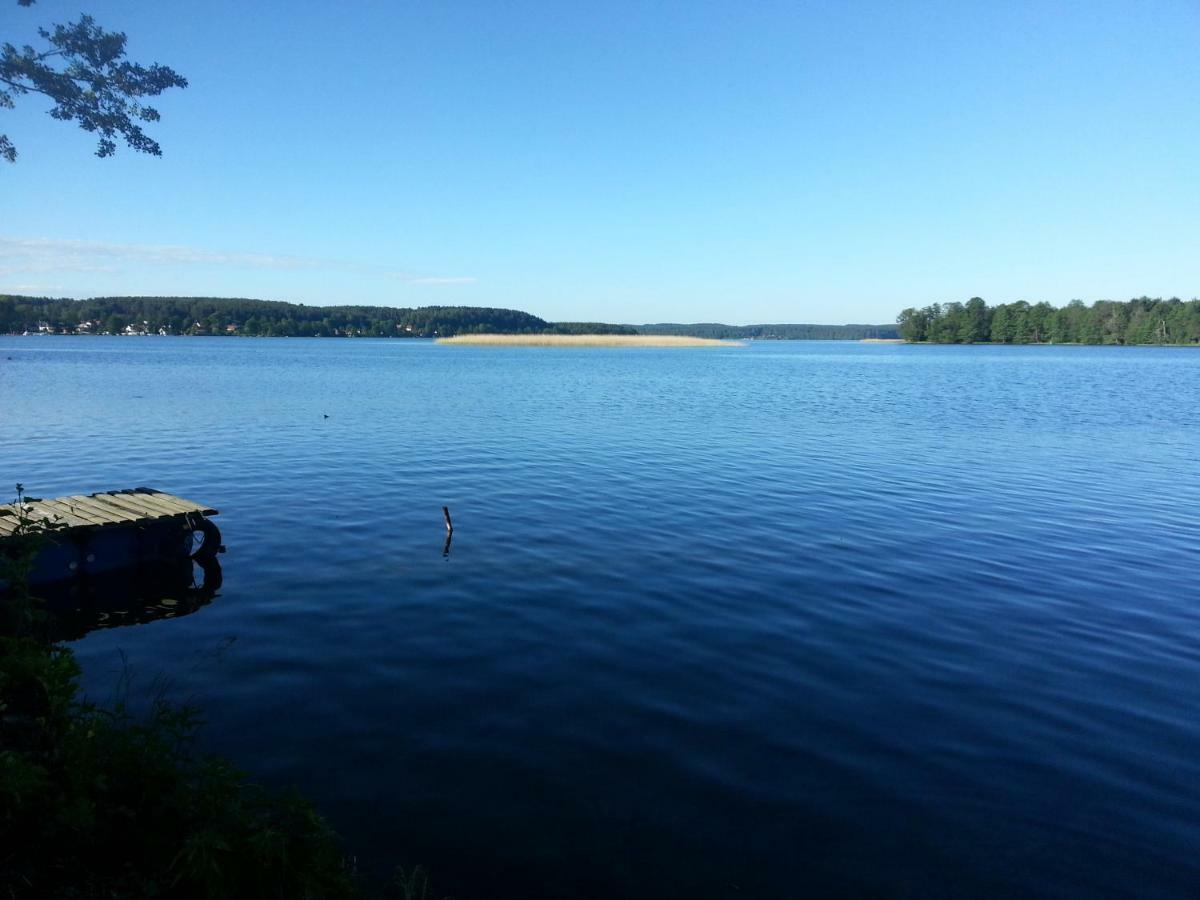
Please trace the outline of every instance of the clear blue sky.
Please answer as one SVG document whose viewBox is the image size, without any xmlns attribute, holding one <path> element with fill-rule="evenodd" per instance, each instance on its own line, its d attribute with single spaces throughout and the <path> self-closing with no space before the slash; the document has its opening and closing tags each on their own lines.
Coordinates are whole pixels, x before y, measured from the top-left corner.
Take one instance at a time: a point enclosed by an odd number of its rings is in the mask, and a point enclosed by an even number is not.
<svg viewBox="0 0 1200 900">
<path fill-rule="evenodd" d="M 561 321 L 888 322 L 902 306 L 983 296 L 991 302 L 1200 295 L 1200 4 L 1194 0 L 1050 2 L 525 2 L 200 2 L 43 0 L 28 10 L 0 0 L 0 39 L 21 43 L 40 25 L 91 11 L 104 26 L 128 32 L 131 59 L 169 63 L 192 84 L 160 99 L 162 160 L 123 149 L 108 161 L 91 156 L 94 140 L 74 126 L 52 121 L 33 95 L 0 119 L 22 155 L 16 165 L 0 164 L 0 291 L 61 295 L 144 294 L 247 296 L 315 303 L 508 305 Z"/>
</svg>

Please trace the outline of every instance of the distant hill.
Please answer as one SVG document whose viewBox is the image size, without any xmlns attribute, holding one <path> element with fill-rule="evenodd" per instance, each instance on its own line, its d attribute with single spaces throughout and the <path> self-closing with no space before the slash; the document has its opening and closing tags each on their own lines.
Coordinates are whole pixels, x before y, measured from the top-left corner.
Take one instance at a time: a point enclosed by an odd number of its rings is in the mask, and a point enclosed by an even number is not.
<svg viewBox="0 0 1200 900">
<path fill-rule="evenodd" d="M 284 302 L 237 298 L 180 297 L 100 297 L 82 300 L 0 295 L 0 333 L 47 331 L 55 333 L 132 333 L 208 335 L 433 337 L 469 333 L 539 333 L 554 330 L 553 324 L 522 311 L 495 308 L 434 306 L 414 308 L 366 306 L 310 306 Z"/>
<path fill-rule="evenodd" d="M 697 323 L 691 324 L 659 323 L 634 326 L 639 333 L 651 335 L 678 335 L 726 339 L 836 340 L 860 340 L 868 338 L 899 338 L 898 325 L 867 325 L 767 324 L 734 326 L 717 323 Z"/>
</svg>

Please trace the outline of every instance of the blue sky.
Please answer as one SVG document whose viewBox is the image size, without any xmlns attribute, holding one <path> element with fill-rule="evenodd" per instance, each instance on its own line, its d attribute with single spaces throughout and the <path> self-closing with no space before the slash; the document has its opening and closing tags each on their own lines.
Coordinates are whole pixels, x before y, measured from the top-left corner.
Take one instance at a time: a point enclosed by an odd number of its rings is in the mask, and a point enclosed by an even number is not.
<svg viewBox="0 0 1200 900">
<path fill-rule="evenodd" d="M 89 135 L 51 119 L 33 95 L 0 114 L 0 126 L 22 153 L 16 165 L 0 164 L 0 291 L 59 295 L 144 294 L 246 296 L 314 303 L 514 306 L 553 320 L 886 323 L 904 306 L 982 296 L 993 302 L 1200 295 L 1200 2 L 1145 2 L 574 3 L 492 2 L 103 2 L 43 0 L 28 9 L 0 0 L 0 40 L 24 43 L 38 26 L 91 12 L 103 26 L 128 32 L 130 58 L 173 65 L 192 85 L 161 97 L 160 160 L 122 148 L 114 159 L 96 159 Z"/>
</svg>

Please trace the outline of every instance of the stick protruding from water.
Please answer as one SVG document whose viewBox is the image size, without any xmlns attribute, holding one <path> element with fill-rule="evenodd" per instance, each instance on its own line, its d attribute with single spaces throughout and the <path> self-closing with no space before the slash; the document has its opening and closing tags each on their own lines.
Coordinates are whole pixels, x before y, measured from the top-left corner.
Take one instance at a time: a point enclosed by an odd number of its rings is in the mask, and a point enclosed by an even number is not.
<svg viewBox="0 0 1200 900">
<path fill-rule="evenodd" d="M 449 534 L 453 534 L 453 526 L 450 514 L 447 505 L 442 507 L 447 533 Z"/>
</svg>

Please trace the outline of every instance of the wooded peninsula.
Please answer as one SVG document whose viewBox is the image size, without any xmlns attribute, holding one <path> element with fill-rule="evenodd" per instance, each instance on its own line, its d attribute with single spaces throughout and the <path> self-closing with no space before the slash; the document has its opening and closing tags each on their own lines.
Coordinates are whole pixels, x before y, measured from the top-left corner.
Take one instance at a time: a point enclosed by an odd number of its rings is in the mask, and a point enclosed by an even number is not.
<svg viewBox="0 0 1200 900">
<path fill-rule="evenodd" d="M 219 335 L 321 337 L 450 337 L 461 334 L 664 335 L 719 339 L 832 339 L 897 338 L 896 325 L 819 325 L 793 324 L 730 326 L 715 323 L 632 325 L 591 322 L 551 322 L 519 310 L 483 307 L 443 306 L 404 308 L 373 306 L 310 306 L 286 302 L 236 298 L 184 297 L 100 297 L 80 300 L 0 294 L 0 333 L 33 334 Z"/>
<path fill-rule="evenodd" d="M 1033 304 L 1024 301 L 988 306 L 982 298 L 974 297 L 965 303 L 955 302 L 902 310 L 898 318 L 900 337 L 913 342 L 950 343 L 995 343 L 1018 344 L 1066 343 L 1121 345 L 1146 344 L 1175 344 L 1194 345 L 1200 343 L 1200 300 L 1164 299 L 1143 297 L 1121 302 L 1102 300 L 1088 306 L 1076 299 L 1060 309 L 1044 302 Z"/>
<path fill-rule="evenodd" d="M 573 328 L 604 329 L 604 333 L 633 333 L 631 329 L 599 324 L 575 325 L 564 323 L 558 325 L 518 310 L 477 307 L 443 307 L 399 308 L 364 306 L 308 306 L 286 302 L 236 298 L 184 297 L 100 297 L 81 300 L 0 295 L 0 333 L 218 335 L 331 337 L 355 336 L 374 337 L 429 337 L 468 333 L 501 332 L 514 334 L 551 332 L 574 333 Z"/>
</svg>

